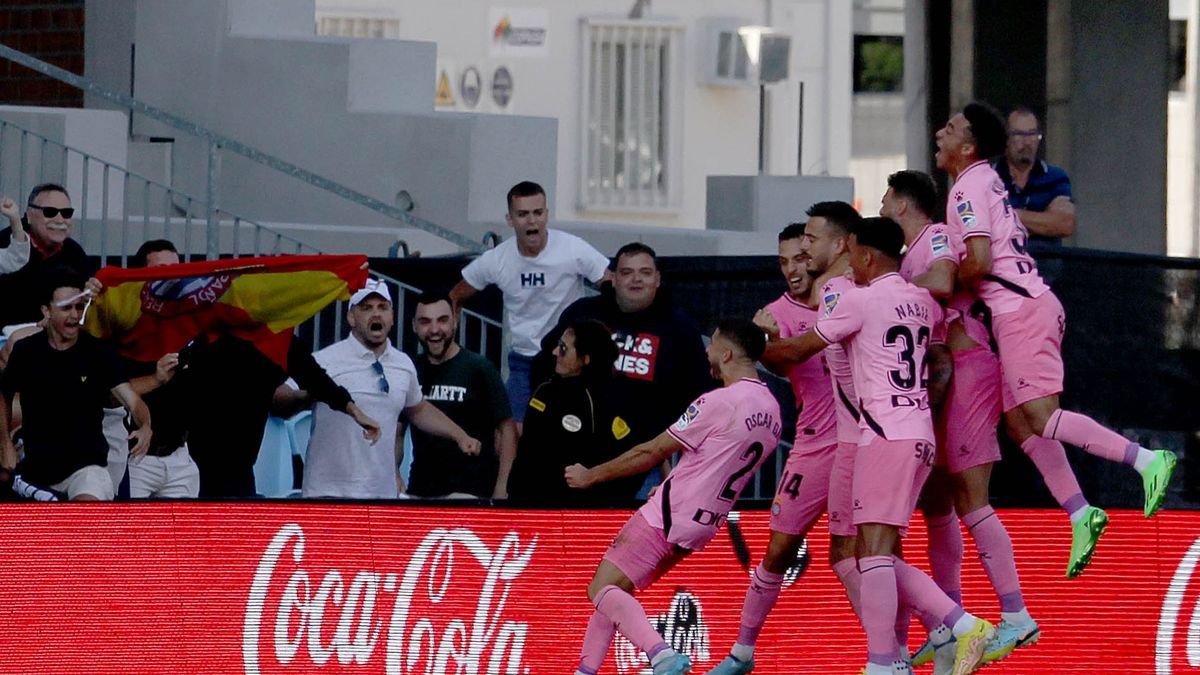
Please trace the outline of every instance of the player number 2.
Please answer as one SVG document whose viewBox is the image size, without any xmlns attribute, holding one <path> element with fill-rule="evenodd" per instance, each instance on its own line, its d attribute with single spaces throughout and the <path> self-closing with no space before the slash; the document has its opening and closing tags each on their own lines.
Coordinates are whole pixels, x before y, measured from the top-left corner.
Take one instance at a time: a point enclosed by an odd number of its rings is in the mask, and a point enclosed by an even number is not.
<svg viewBox="0 0 1200 675">
<path fill-rule="evenodd" d="M 755 442 L 746 448 L 741 457 L 743 459 L 748 460 L 745 465 L 733 473 L 728 479 L 720 493 L 719 498 L 725 501 L 732 502 L 736 500 L 739 492 L 734 488 L 735 483 L 756 466 L 761 458 L 764 451 L 764 446 L 759 442 Z"/>
<path fill-rule="evenodd" d="M 884 342 L 888 346 L 899 346 L 900 351 L 897 358 L 903 368 L 889 371 L 889 378 L 894 387 L 902 391 L 911 391 L 916 385 L 919 376 L 922 389 L 927 386 L 927 375 L 924 362 L 918 365 L 915 358 L 917 347 L 924 347 L 930 338 L 930 328 L 926 326 L 918 327 L 915 341 L 911 329 L 904 325 L 894 325 L 886 332 Z"/>
</svg>

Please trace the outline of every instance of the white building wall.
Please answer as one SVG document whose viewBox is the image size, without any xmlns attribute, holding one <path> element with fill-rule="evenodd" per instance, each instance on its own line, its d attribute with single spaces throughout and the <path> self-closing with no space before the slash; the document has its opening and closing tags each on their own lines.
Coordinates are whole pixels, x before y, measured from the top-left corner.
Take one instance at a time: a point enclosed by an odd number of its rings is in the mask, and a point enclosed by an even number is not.
<svg viewBox="0 0 1200 675">
<path fill-rule="evenodd" d="M 483 75 L 484 92 L 475 112 L 541 116 L 558 120 L 556 190 L 551 200 L 558 221 L 617 222 L 638 225 L 703 228 L 705 219 L 705 177 L 712 174 L 755 174 L 758 166 L 758 88 L 710 87 L 699 82 L 704 39 L 704 18 L 734 18 L 747 25 L 767 25 L 792 36 L 789 81 L 771 85 L 768 92 L 768 173 L 788 175 L 796 174 L 800 80 L 805 83 L 803 164 L 806 173 L 844 175 L 849 165 L 851 3 L 838 0 L 653 0 L 646 19 L 678 21 L 683 26 L 682 109 L 677 170 L 681 179 L 678 208 L 583 208 L 580 192 L 584 46 L 580 42 L 583 17 L 625 17 L 635 2 L 607 0 L 542 1 L 444 0 L 437 2 L 401 2 L 397 0 L 316 0 L 317 17 L 353 16 L 397 18 L 400 38 L 426 40 L 437 44 L 438 71 L 445 70 L 454 86 L 455 110 L 465 111 L 458 85 L 460 73 L 472 66 Z M 493 56 L 490 17 L 493 9 L 544 9 L 549 35 L 544 55 Z M 487 91 L 491 73 L 502 65 L 513 75 L 513 97 L 507 108 L 498 107 Z M 493 217 L 502 224 L 503 205 L 498 204 Z"/>
</svg>

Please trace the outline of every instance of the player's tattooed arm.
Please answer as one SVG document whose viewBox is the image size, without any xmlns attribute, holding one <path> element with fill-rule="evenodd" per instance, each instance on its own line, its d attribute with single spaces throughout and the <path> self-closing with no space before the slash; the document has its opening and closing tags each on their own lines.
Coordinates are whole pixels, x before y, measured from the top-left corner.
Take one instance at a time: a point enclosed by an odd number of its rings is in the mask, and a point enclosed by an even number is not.
<svg viewBox="0 0 1200 675">
<path fill-rule="evenodd" d="M 655 438 L 636 446 L 619 456 L 605 463 L 589 468 L 577 463 L 565 468 L 564 477 L 568 485 L 575 488 L 585 489 L 595 484 L 644 473 L 661 464 L 672 455 L 684 449 L 683 444 L 665 430 Z"/>
<path fill-rule="evenodd" d="M 804 361 L 823 350 L 829 343 L 817 333 L 815 329 L 811 329 L 803 334 L 795 337 L 768 342 L 760 361 L 773 372 L 789 363 Z"/>
<path fill-rule="evenodd" d="M 949 348 L 943 343 L 933 343 L 927 348 L 925 360 L 928 376 L 927 391 L 930 405 L 935 415 L 939 414 L 948 393 L 953 374 L 953 361 Z"/>
<path fill-rule="evenodd" d="M 964 287 L 971 289 L 976 288 L 986 275 L 991 272 L 992 262 L 990 238 L 985 236 L 975 236 L 965 239 L 966 255 L 958 269 L 958 278 Z"/>
</svg>

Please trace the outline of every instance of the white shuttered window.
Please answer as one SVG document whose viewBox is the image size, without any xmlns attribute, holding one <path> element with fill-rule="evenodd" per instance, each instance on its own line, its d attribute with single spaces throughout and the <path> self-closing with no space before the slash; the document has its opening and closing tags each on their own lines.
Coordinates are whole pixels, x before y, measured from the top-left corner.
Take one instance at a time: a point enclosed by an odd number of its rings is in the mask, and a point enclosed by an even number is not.
<svg viewBox="0 0 1200 675">
<path fill-rule="evenodd" d="M 680 24 L 639 20 L 588 19 L 583 21 L 582 106 L 581 199 L 583 208 L 644 211 L 671 210 L 679 207 L 679 142 L 681 102 L 683 29 Z"/>
</svg>

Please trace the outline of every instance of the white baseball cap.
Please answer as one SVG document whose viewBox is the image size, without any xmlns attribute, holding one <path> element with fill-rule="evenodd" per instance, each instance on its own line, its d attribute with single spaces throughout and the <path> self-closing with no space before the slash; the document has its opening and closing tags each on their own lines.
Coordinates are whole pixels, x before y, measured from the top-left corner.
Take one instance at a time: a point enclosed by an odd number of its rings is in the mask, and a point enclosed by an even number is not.
<svg viewBox="0 0 1200 675">
<path fill-rule="evenodd" d="M 391 304 L 392 300 L 387 284 L 382 281 L 374 279 L 368 279 L 363 288 L 357 291 L 351 296 L 350 303 L 352 307 L 357 305 L 362 302 L 371 295 L 378 295 Z"/>
</svg>

